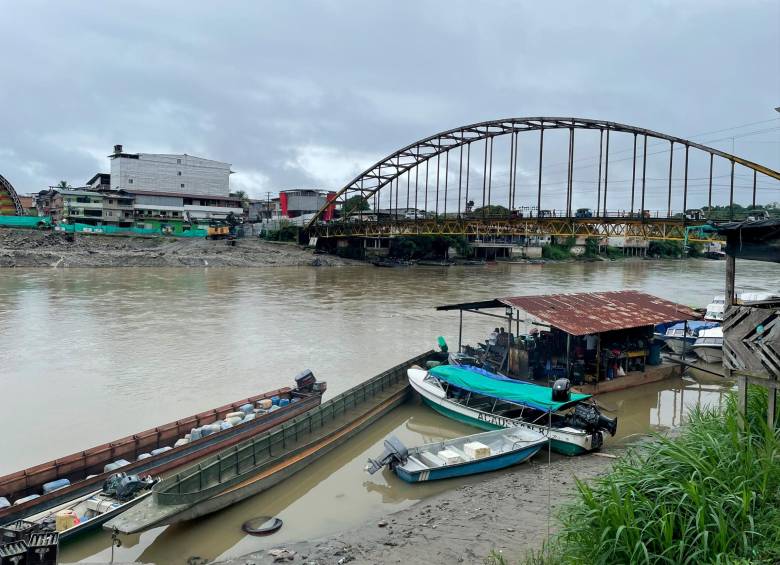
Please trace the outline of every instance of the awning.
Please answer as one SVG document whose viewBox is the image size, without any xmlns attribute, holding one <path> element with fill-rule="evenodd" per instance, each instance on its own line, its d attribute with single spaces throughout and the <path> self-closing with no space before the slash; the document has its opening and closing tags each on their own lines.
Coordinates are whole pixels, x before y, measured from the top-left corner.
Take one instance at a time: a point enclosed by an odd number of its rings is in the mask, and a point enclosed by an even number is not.
<svg viewBox="0 0 780 565">
<path fill-rule="evenodd" d="M 525 312 L 542 323 L 559 329 L 572 335 L 584 335 L 660 324 L 678 321 L 699 319 L 700 315 L 688 307 L 638 291 L 614 291 L 608 292 L 523 296 L 499 298 L 477 302 L 439 306 L 437 310 L 496 308 L 509 306 Z"/>
<path fill-rule="evenodd" d="M 587 394 L 571 393 L 570 400 L 565 402 L 552 401 L 552 388 L 507 378 L 473 367 L 464 367 L 448 365 L 432 367 L 429 372 L 435 377 L 459 388 L 475 393 L 544 411 L 557 411 L 571 406 L 592 396 Z"/>
</svg>

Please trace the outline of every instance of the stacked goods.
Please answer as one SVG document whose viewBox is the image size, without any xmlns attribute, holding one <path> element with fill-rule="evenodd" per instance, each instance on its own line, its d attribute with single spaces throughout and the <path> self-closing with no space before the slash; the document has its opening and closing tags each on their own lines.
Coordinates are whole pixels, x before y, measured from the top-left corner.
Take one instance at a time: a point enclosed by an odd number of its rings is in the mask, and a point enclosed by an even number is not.
<svg viewBox="0 0 780 565">
<path fill-rule="evenodd" d="M 108 472 L 113 471 L 122 467 L 130 464 L 130 462 L 124 459 L 121 459 L 105 465 L 103 471 L 104 473 Z M 155 454 L 153 450 L 152 454 Z"/>
<path fill-rule="evenodd" d="M 273 403 L 271 399 L 261 399 L 258 403 L 258 404 L 261 409 L 268 410 L 270 409 Z"/>
<path fill-rule="evenodd" d="M 473 442 L 466 443 L 463 445 L 463 449 L 467 456 L 473 459 L 479 459 L 491 456 L 491 449 L 487 446 L 479 442 L 475 441 Z"/>
</svg>

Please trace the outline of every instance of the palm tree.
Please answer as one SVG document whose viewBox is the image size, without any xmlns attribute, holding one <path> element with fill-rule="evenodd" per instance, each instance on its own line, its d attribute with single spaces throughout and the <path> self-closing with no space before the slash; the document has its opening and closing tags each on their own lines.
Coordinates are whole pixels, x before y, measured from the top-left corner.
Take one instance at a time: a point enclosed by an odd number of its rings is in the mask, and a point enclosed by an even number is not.
<svg viewBox="0 0 780 565">
<path fill-rule="evenodd" d="M 63 180 L 62 180 L 58 182 L 58 184 L 53 188 L 61 189 L 65 189 L 72 188 L 67 181 Z"/>
</svg>

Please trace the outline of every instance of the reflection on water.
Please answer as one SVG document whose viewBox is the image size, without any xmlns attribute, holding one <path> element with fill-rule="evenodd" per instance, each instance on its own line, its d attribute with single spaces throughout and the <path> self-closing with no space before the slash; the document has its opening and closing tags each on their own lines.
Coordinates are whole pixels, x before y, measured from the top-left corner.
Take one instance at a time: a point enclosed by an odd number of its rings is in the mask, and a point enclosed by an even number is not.
<svg viewBox="0 0 780 565">
<path fill-rule="evenodd" d="M 433 346 L 438 334 L 457 344 L 457 314 L 434 311 L 436 304 L 508 295 L 625 289 L 638 289 L 699 307 L 722 291 L 725 264 L 713 261 L 657 262 L 388 269 L 365 267 L 331 269 L 285 268 L 259 270 L 200 269 L 0 270 L 0 390 L 4 391 L 0 423 L 4 431 L 0 475 L 291 382 L 291 377 L 307 366 L 328 383 L 331 395 Z M 273 489 L 209 517 L 188 524 L 159 528 L 125 540 L 116 559 L 182 563 L 191 555 L 214 557 L 240 554 L 268 544 L 315 536 L 354 526 L 460 483 L 456 480 L 411 487 L 384 473 L 368 477 L 362 470 L 367 457 L 379 454 L 384 437 L 393 432 L 411 445 L 475 432 L 415 404 L 399 409 L 344 446 Z M 676 380 L 601 396 L 602 405 L 616 409 L 621 437 L 677 426 L 690 403 L 723 401 L 718 384 Z M 780 266 L 740 261 L 737 285 L 744 290 L 776 290 L 780 285 Z M 109 559 L 110 537 L 99 531 L 64 546 L 63 561 Z M 286 526 L 269 538 L 252 538 L 241 533 L 240 524 L 249 517 L 269 514 L 281 516 Z M 464 341 L 482 339 L 492 324 L 481 316 L 465 316 Z"/>
</svg>

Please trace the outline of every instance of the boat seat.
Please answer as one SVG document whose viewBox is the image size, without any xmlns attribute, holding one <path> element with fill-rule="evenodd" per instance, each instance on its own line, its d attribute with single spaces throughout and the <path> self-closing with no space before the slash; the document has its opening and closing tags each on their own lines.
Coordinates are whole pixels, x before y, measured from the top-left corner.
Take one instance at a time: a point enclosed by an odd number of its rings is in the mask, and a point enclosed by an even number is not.
<svg viewBox="0 0 780 565">
<path fill-rule="evenodd" d="M 415 457 L 410 455 L 407 460 L 403 467 L 410 471 L 423 470 L 429 467 L 423 463 Z"/>
<path fill-rule="evenodd" d="M 424 463 L 426 467 L 440 467 L 445 465 L 445 461 L 433 453 L 428 451 L 426 451 L 418 454 L 419 459 Z"/>
</svg>

